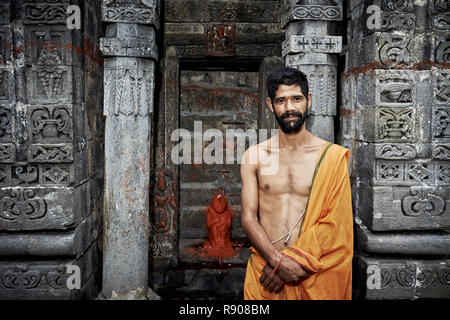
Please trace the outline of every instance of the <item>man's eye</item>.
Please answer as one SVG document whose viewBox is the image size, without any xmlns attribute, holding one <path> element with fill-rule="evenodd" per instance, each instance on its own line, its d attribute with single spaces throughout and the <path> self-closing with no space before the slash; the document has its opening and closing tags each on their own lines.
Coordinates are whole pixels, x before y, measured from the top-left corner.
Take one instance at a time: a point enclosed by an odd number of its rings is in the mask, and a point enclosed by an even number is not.
<svg viewBox="0 0 450 320">
<path fill-rule="evenodd" d="M 275 99 L 275 103 L 279 104 L 284 103 L 285 100 L 282 98 L 278 98 L 280 99 Z"/>
<path fill-rule="evenodd" d="M 296 102 L 301 101 L 302 101 L 303 97 L 299 96 L 295 97 L 294 96 L 294 101 L 298 101 Z"/>
</svg>

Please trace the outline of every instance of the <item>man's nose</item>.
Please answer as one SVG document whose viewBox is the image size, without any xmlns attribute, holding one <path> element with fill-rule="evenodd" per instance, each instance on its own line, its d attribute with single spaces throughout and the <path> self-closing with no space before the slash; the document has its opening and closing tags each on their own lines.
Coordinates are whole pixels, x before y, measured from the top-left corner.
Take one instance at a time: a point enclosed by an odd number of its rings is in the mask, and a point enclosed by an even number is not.
<svg viewBox="0 0 450 320">
<path fill-rule="evenodd" d="M 295 105 L 292 100 L 291 98 L 287 98 L 286 106 L 285 109 L 286 107 L 286 112 L 290 112 L 295 111 Z"/>
</svg>

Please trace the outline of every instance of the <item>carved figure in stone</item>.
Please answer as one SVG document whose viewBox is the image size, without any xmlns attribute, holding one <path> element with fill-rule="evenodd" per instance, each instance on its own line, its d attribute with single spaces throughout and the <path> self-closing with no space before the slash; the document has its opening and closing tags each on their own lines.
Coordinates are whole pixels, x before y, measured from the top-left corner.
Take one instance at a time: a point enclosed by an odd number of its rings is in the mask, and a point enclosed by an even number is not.
<svg viewBox="0 0 450 320">
<path fill-rule="evenodd" d="M 217 192 L 206 211 L 206 222 L 208 229 L 208 238 L 202 247 L 221 248 L 228 248 L 232 247 L 231 236 L 231 226 L 233 214 L 230 207 L 228 205 L 223 193 L 221 191 Z"/>
</svg>

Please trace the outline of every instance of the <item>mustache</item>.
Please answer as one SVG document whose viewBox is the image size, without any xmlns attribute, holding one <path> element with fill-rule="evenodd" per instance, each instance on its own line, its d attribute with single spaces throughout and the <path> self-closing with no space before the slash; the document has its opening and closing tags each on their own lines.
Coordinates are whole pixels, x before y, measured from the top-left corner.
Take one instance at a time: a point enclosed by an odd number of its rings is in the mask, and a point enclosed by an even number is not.
<svg viewBox="0 0 450 320">
<path fill-rule="evenodd" d="M 292 112 L 288 112 L 284 113 L 279 117 L 282 119 L 289 118 L 287 117 L 295 116 L 299 117 L 301 120 L 304 116 L 305 115 L 301 112 L 298 112 L 294 111 Z"/>
</svg>

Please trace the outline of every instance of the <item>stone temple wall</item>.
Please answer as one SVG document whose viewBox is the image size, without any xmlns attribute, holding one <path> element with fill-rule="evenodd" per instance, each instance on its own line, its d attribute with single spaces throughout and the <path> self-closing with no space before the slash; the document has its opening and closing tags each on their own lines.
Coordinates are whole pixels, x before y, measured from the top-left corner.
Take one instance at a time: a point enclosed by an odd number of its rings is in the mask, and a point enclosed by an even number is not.
<svg viewBox="0 0 450 320">
<path fill-rule="evenodd" d="M 95 48 L 101 32 L 98 1 L 61 1 L 29 0 L 9 1 L 1 0 L 0 5 L 0 151 L 0 299 L 66 299 L 95 298 L 100 290 L 102 215 L 103 163 L 102 75 L 103 67 Z M 66 9 L 70 3 L 80 7 L 81 29 L 68 29 L 66 20 L 69 16 Z M 79 274 L 79 287 L 76 278 Z"/>
<path fill-rule="evenodd" d="M 338 138 L 338 142 L 351 149 L 351 175 L 355 220 L 355 245 L 356 252 L 354 269 L 355 297 L 370 299 L 450 298 L 450 267 L 448 258 L 450 251 L 450 135 L 449 127 L 450 101 L 449 89 L 450 7 L 449 1 L 399 1 L 383 0 L 379 1 L 349 1 L 347 21 L 347 45 L 345 71 L 341 74 L 342 104 L 339 112 L 341 131 Z M 374 7 L 380 15 L 379 24 L 375 19 Z"/>
<path fill-rule="evenodd" d="M 204 163 L 174 164 L 171 151 L 179 143 L 171 138 L 174 130 L 181 127 L 192 133 L 197 119 L 202 121 L 203 130 L 276 128 L 276 121 L 265 105 L 267 74 L 283 65 L 293 66 L 309 74 L 314 100 L 309 129 L 314 133 L 351 149 L 350 169 L 355 220 L 354 298 L 378 299 L 450 298 L 450 161 L 450 5 L 448 0 L 118 0 L 0 0 L 0 299 L 38 299 L 157 298 L 152 289 L 163 298 L 241 298 L 249 246 L 240 224 L 240 181 L 238 165 L 208 166 Z M 232 254 L 215 252 L 202 248 L 209 236 L 205 213 L 220 188 L 233 212 L 231 230 Z M 77 5 L 81 14 L 81 29 L 68 29 L 68 5 Z"/>
</svg>

